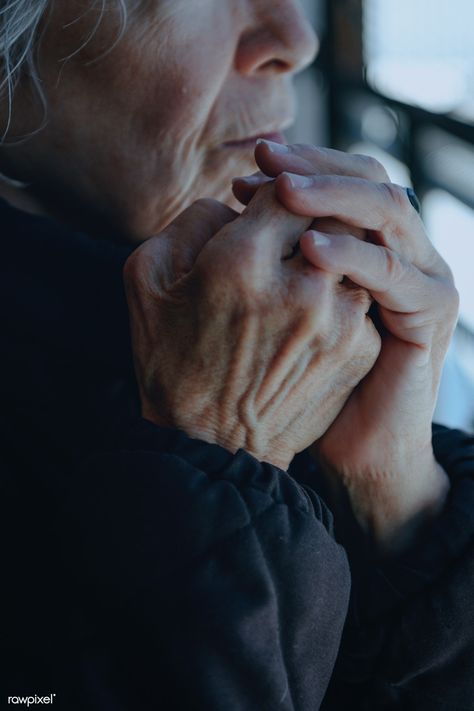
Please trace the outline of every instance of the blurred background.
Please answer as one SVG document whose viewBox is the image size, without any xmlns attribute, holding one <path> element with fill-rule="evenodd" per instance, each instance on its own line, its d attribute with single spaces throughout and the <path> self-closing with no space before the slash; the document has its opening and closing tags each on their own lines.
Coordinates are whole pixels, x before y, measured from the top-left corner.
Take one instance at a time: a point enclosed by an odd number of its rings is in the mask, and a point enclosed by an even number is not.
<svg viewBox="0 0 474 711">
<path fill-rule="evenodd" d="M 300 113 L 297 123 L 288 135 L 289 141 L 316 143 L 348 151 L 373 155 L 384 164 L 394 182 L 414 188 L 422 203 L 423 217 L 431 238 L 452 269 L 461 298 L 459 323 L 446 363 L 435 416 L 437 422 L 474 431 L 474 0 L 302 0 L 319 36 L 322 48 L 316 63 L 298 79 Z"/>
</svg>

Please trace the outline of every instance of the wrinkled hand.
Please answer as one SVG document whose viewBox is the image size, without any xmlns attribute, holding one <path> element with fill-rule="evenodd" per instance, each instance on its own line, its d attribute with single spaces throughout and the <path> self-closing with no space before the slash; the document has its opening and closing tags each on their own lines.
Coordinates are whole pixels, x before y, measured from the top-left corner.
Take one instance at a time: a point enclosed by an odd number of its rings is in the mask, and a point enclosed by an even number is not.
<svg viewBox="0 0 474 711">
<path fill-rule="evenodd" d="M 214 200 L 200 200 L 179 216 L 163 233 L 148 240 L 130 256 L 125 267 L 125 280 L 130 314 L 133 348 L 144 417 L 160 425 L 180 428 L 193 437 L 219 444 L 233 452 L 242 447 L 258 458 L 286 469 L 295 453 L 307 447 L 327 430 L 356 384 L 370 370 L 379 352 L 380 338 L 367 314 L 370 301 L 365 291 L 340 284 L 337 276 L 314 268 L 301 255 L 291 256 L 300 237 L 310 224 L 312 219 L 291 214 L 275 199 L 273 184 L 260 189 L 241 216 Z"/>
<path fill-rule="evenodd" d="M 344 482 L 359 520 L 381 537 L 389 537 L 420 512 L 439 505 L 447 489 L 446 476 L 435 462 L 431 442 L 431 424 L 443 363 L 457 317 L 458 297 L 449 268 L 429 241 L 420 218 L 410 203 L 404 189 L 389 182 L 384 169 L 375 160 L 306 146 L 293 146 L 285 153 L 273 153 L 264 143 L 257 148 L 257 161 L 269 176 L 276 176 L 276 193 L 282 204 L 296 214 L 318 218 L 300 241 L 301 251 L 310 263 L 328 273 L 342 275 L 369 291 L 376 303 L 382 328 L 382 349 L 374 368 L 353 393 L 337 419 L 315 446 L 317 453 Z M 257 183 L 266 179 L 258 175 L 249 181 L 236 181 L 236 194 L 246 201 Z M 319 220 L 330 217 L 338 219 L 337 235 L 322 229 Z M 353 228 L 364 231 L 357 237 L 350 233 Z M 344 234 L 340 227 L 341 221 L 348 226 Z"/>
</svg>

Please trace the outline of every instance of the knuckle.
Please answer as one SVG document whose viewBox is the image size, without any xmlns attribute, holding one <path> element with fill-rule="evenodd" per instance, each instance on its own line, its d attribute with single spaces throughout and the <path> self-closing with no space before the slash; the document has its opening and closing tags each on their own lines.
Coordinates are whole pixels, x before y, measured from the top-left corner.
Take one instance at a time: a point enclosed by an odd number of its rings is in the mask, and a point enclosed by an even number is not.
<svg viewBox="0 0 474 711">
<path fill-rule="evenodd" d="M 365 175 L 371 180 L 390 183 L 390 181 L 386 170 L 382 164 L 377 159 L 372 156 L 361 154 L 357 154 L 356 157 L 358 160 Z"/>
<path fill-rule="evenodd" d="M 353 335 L 352 342 L 352 348 L 351 363 L 357 365 L 359 373 L 363 376 L 371 369 L 379 355 L 381 350 L 382 341 L 379 333 L 372 320 L 369 316 L 364 316 L 359 323 L 359 327 Z"/>
<path fill-rule="evenodd" d="M 364 376 L 371 369 L 380 353 L 381 347 L 381 338 L 377 330 L 369 318 L 366 318 L 361 322 L 360 327 L 353 337 L 351 344 L 352 348 L 349 352 L 351 356 L 350 360 L 351 366 L 355 368 L 359 375 Z"/>
<path fill-rule="evenodd" d="M 455 283 L 451 281 L 446 284 L 445 289 L 445 293 L 443 297 L 443 302 L 447 311 L 452 318 L 457 318 L 459 312 L 460 300 L 460 296 L 458 291 L 454 284 Z"/>
<path fill-rule="evenodd" d="M 122 270 L 124 284 L 127 289 L 144 290 L 154 290 L 156 285 L 163 270 L 163 266 L 164 256 L 167 252 L 168 236 L 166 231 L 150 238 L 136 249 L 132 253 L 127 259 Z"/>
<path fill-rule="evenodd" d="M 412 208 L 407 196 L 406 189 L 399 185 L 389 182 L 380 182 L 378 185 L 384 199 L 387 204 L 388 202 L 388 215 L 393 215 L 388 221 L 392 223 L 394 219 L 398 220 L 402 217 L 407 217 L 410 215 L 417 215 L 416 211 Z M 395 210 L 395 218 L 394 217 L 394 208 Z"/>
<path fill-rule="evenodd" d="M 368 311 L 373 301 L 369 293 L 366 289 L 359 286 L 347 278 L 344 278 L 343 283 L 343 288 L 348 293 L 353 304 L 358 307 L 365 313 Z"/>
<path fill-rule="evenodd" d="M 384 267 L 384 271 L 386 278 L 387 289 L 392 287 L 396 284 L 406 275 L 407 265 L 403 263 L 398 255 L 392 250 L 388 248 L 384 248 L 383 251 L 385 264 Z"/>
<path fill-rule="evenodd" d="M 440 254 L 434 249 L 434 254 L 436 261 L 436 269 L 449 285 L 456 291 L 455 284 L 454 275 L 452 270 L 450 266 Z"/>
<path fill-rule="evenodd" d="M 123 278 L 126 285 L 133 285 L 139 281 L 143 270 L 143 259 L 142 248 L 137 248 L 127 259 L 123 268 Z"/>
<path fill-rule="evenodd" d="M 236 213 L 227 205 L 215 199 L 207 197 L 203 197 L 195 201 L 192 205 L 190 209 L 205 220 L 212 218 L 212 221 L 216 221 L 216 228 L 220 222 L 224 223 L 234 218 Z"/>
<path fill-rule="evenodd" d="M 455 315 L 456 319 L 458 315 L 460 307 L 460 296 L 459 292 L 456 287 L 453 286 L 452 303 L 453 311 Z"/>
</svg>

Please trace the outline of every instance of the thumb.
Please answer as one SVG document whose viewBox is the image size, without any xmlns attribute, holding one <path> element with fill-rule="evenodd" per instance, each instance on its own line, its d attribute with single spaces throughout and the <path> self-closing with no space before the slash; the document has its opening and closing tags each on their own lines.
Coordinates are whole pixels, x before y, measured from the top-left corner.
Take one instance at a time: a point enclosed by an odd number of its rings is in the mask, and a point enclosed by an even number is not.
<svg viewBox="0 0 474 711">
<path fill-rule="evenodd" d="M 216 200 L 206 198 L 198 200 L 185 210 L 158 235 L 150 238 L 130 255 L 125 265 L 124 276 L 127 292 L 138 286 L 146 287 L 154 292 L 166 291 L 180 278 L 192 270 L 198 256 L 208 241 L 226 224 L 234 220 L 239 215 L 228 206 Z"/>
</svg>

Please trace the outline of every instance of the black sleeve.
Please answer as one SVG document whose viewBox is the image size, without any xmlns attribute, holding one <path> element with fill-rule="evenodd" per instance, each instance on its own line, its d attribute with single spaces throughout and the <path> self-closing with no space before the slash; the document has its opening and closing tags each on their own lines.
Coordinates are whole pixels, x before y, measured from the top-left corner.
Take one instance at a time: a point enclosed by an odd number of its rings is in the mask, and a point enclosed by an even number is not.
<svg viewBox="0 0 474 711">
<path fill-rule="evenodd" d="M 63 708 L 108 711 L 186 710 L 219 711 L 317 711 L 332 673 L 349 600 L 350 580 L 346 554 L 333 538 L 331 516 L 321 501 L 277 468 L 259 462 L 241 450 L 234 456 L 219 447 L 190 439 L 183 434 L 142 421 L 117 450 L 91 456 L 75 473 L 53 487 L 63 560 L 87 622 L 81 643 L 86 650 L 81 681 L 75 679 L 74 699 L 66 687 L 63 691 L 69 702 Z"/>
<path fill-rule="evenodd" d="M 331 711 L 349 708 L 353 711 L 388 709 L 410 711 L 450 711 L 474 709 L 474 438 L 464 433 L 435 426 L 433 440 L 436 457 L 451 479 L 451 492 L 444 510 L 424 531 L 413 546 L 401 555 L 381 561 L 368 561 L 365 569 L 357 570 L 353 565 L 353 585 L 350 608 L 334 677 L 322 708 Z"/>
</svg>

